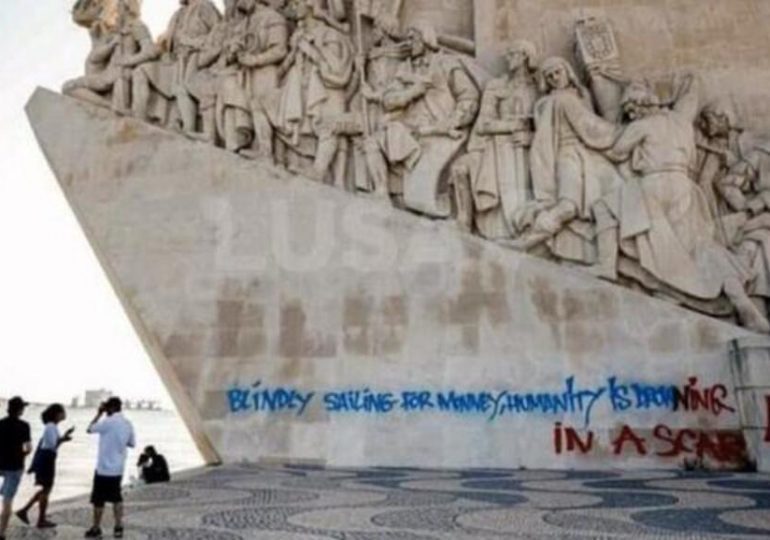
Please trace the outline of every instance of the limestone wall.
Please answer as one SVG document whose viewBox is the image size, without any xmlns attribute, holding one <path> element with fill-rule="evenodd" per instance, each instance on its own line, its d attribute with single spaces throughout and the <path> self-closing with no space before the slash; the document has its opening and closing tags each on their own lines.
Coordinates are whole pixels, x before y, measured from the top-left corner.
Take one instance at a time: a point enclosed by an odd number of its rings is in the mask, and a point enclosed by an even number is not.
<svg viewBox="0 0 770 540">
<path fill-rule="evenodd" d="M 391 208 L 388 203 L 326 187 L 161 130 L 40 89 L 27 106 L 31 122 L 48 159 L 158 369 L 208 460 L 283 460 L 335 465 L 383 465 L 443 467 L 667 467 L 704 462 L 717 467 L 739 467 L 746 463 L 727 358 L 728 342 L 747 332 L 539 259 L 523 256 L 459 232 L 448 224 L 435 223 Z"/>
<path fill-rule="evenodd" d="M 622 55 L 622 63 L 628 74 L 654 78 L 674 71 L 693 70 L 703 75 L 708 96 L 731 94 L 742 117 L 750 125 L 756 127 L 770 127 L 770 35 L 767 31 L 767 22 L 770 18 L 770 2 L 763 0 L 475 0 L 475 22 L 479 56 L 486 63 L 493 64 L 501 45 L 513 38 L 528 38 L 539 46 L 544 56 L 563 55 L 572 59 L 574 22 L 583 16 L 595 14 L 607 17 L 614 26 Z"/>
</svg>

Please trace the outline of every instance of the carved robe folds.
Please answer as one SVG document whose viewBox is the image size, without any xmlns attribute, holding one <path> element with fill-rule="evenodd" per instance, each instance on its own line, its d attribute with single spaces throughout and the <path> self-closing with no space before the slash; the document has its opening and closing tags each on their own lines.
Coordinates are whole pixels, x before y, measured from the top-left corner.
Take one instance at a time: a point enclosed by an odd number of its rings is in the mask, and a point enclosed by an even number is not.
<svg viewBox="0 0 770 540">
<path fill-rule="evenodd" d="M 573 204 L 578 215 L 549 242 L 550 251 L 559 258 L 591 265 L 596 260 L 595 231 L 592 221 L 592 209 L 594 204 L 606 194 L 618 188 L 623 181 L 613 163 L 597 152 L 611 147 L 617 135 L 617 127 L 597 116 L 573 89 L 554 91 L 539 101 L 535 108 L 536 131 L 531 150 L 531 170 L 535 200 L 551 205 L 566 200 Z"/>
<path fill-rule="evenodd" d="M 343 123 L 347 105 L 347 89 L 352 79 L 354 67 L 354 53 L 352 41 L 344 34 L 320 20 L 316 20 L 309 26 L 303 20 L 293 36 L 292 47 L 288 60 L 289 69 L 286 75 L 278 112 L 278 126 L 285 141 L 298 154 L 314 161 L 313 170 L 317 179 L 322 179 L 336 158 L 342 142 L 338 133 L 338 124 Z M 339 183 L 341 174 L 339 170 L 335 175 L 335 183 Z"/>
<path fill-rule="evenodd" d="M 144 64 L 139 67 L 145 74 L 152 88 L 161 96 L 167 100 L 173 100 L 181 90 L 197 99 L 205 98 L 200 92 L 201 88 L 198 79 L 198 54 L 204 46 L 209 35 L 221 18 L 217 8 L 208 0 L 190 0 L 189 5 L 181 7 L 173 16 L 162 39 L 167 48 L 160 60 Z M 157 112 L 153 116 L 160 116 Z"/>
<path fill-rule="evenodd" d="M 672 111 L 665 110 L 631 123 L 612 148 L 611 155 L 617 159 L 630 158 L 630 167 L 634 174 L 619 191 L 606 198 L 608 205 L 620 222 L 620 244 L 621 252 L 663 283 L 682 293 L 700 299 L 714 299 L 720 297 L 727 278 L 736 277 L 745 283 L 751 275 L 716 239 L 715 223 L 710 213 L 708 202 L 703 192 L 689 176 L 689 167 L 695 159 L 694 112 L 686 103 L 681 103 Z"/>
<path fill-rule="evenodd" d="M 404 177 L 403 186 L 404 205 L 409 209 L 435 218 L 448 218 L 451 208 L 449 193 L 440 191 L 440 185 L 444 171 L 468 139 L 469 127 L 473 122 L 479 107 L 480 93 L 476 84 L 460 60 L 452 56 L 441 53 L 430 53 L 414 60 L 410 71 L 408 65 L 403 66 L 409 71 L 397 75 L 403 85 L 390 88 L 385 92 L 383 103 L 386 110 L 396 110 L 397 121 L 387 123 L 384 144 L 385 153 L 391 163 L 406 165 L 408 170 Z M 399 94 L 409 91 L 414 84 L 425 85 L 426 89 L 423 95 L 409 104 L 402 114 L 398 113 Z M 414 142 L 420 143 L 418 151 Z"/>
<path fill-rule="evenodd" d="M 533 136 L 532 113 L 537 96 L 536 88 L 531 81 L 517 83 L 504 78 L 491 81 L 485 90 L 478 120 L 468 145 L 472 192 L 475 211 L 475 227 L 483 237 L 494 239 L 510 237 L 517 235 L 514 213 L 532 197 L 532 188 L 529 167 L 529 149 Z"/>
</svg>

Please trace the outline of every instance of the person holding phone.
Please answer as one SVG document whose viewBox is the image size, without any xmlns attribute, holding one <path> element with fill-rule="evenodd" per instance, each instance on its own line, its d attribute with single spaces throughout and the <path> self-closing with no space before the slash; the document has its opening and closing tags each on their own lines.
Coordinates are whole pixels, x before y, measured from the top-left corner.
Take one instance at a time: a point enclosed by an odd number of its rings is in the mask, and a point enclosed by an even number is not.
<svg viewBox="0 0 770 540">
<path fill-rule="evenodd" d="M 93 525 L 85 534 L 85 538 L 102 538 L 101 523 L 106 503 L 113 504 L 114 520 L 114 538 L 124 538 L 123 517 L 122 478 L 124 473 L 128 448 L 135 448 L 135 438 L 133 426 L 122 414 L 122 401 L 117 397 L 112 397 L 99 407 L 97 414 L 88 427 L 88 434 L 99 434 L 99 444 L 97 465 L 93 483 L 91 502 L 93 506 Z M 106 419 L 101 417 L 106 414 Z"/>
<path fill-rule="evenodd" d="M 30 524 L 28 513 L 37 503 L 38 507 L 38 518 L 36 526 L 40 529 L 56 528 L 56 524 L 48 520 L 46 515 L 50 494 L 54 485 L 56 469 L 56 462 L 59 446 L 72 440 L 72 435 L 74 431 L 74 426 L 67 430 L 62 437 L 59 432 L 58 425 L 66 419 L 66 410 L 60 403 L 53 403 L 42 412 L 41 419 L 44 425 L 44 430 L 28 472 L 35 474 L 35 484 L 40 488 L 23 508 L 16 513 L 17 517 L 26 524 Z"/>
</svg>

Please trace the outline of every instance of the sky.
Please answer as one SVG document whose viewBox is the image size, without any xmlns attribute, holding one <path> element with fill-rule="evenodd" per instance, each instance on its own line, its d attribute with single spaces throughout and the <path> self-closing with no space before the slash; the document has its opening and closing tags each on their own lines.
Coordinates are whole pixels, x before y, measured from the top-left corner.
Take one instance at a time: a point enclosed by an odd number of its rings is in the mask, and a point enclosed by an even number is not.
<svg viewBox="0 0 770 540">
<path fill-rule="evenodd" d="M 29 400 L 40 402 L 65 401 L 91 388 L 107 388 L 124 397 L 158 399 L 170 406 L 170 401 L 150 361 L 67 204 L 35 140 L 22 109 L 37 85 L 58 91 L 65 80 L 81 75 L 89 47 L 87 31 L 71 23 L 70 10 L 75 0 L 0 0 L 0 185 L 0 398 L 20 394 Z M 163 31 L 179 0 L 144 0 L 143 17 L 155 36 Z"/>
</svg>

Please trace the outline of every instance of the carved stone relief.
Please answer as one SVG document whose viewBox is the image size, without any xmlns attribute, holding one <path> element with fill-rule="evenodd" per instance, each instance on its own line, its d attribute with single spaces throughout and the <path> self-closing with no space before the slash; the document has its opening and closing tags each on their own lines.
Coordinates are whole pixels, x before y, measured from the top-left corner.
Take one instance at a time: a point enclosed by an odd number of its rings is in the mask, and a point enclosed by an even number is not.
<svg viewBox="0 0 770 540">
<path fill-rule="evenodd" d="M 522 40 L 509 44 L 503 57 L 504 72 L 492 78 L 474 59 L 473 33 L 458 2 L 455 24 L 436 29 L 429 21 L 439 3 L 347 2 L 336 0 L 226 0 L 224 15 L 208 0 L 182 0 L 165 33 L 154 42 L 139 16 L 138 2 L 126 0 L 78 0 L 72 18 L 88 30 L 93 41 L 84 76 L 65 84 L 65 93 L 220 146 L 249 158 L 264 158 L 320 182 L 390 200 L 394 206 L 434 219 L 456 220 L 460 228 L 512 249 L 527 251 L 714 316 L 732 319 L 755 331 L 770 332 L 766 305 L 770 292 L 770 137 L 742 130 L 730 106 L 722 102 L 703 106 L 698 76 L 674 73 L 648 81 L 629 76 L 610 20 L 595 16 L 578 19 L 574 27 L 575 60 L 556 56 L 542 61 L 533 43 Z"/>
</svg>

